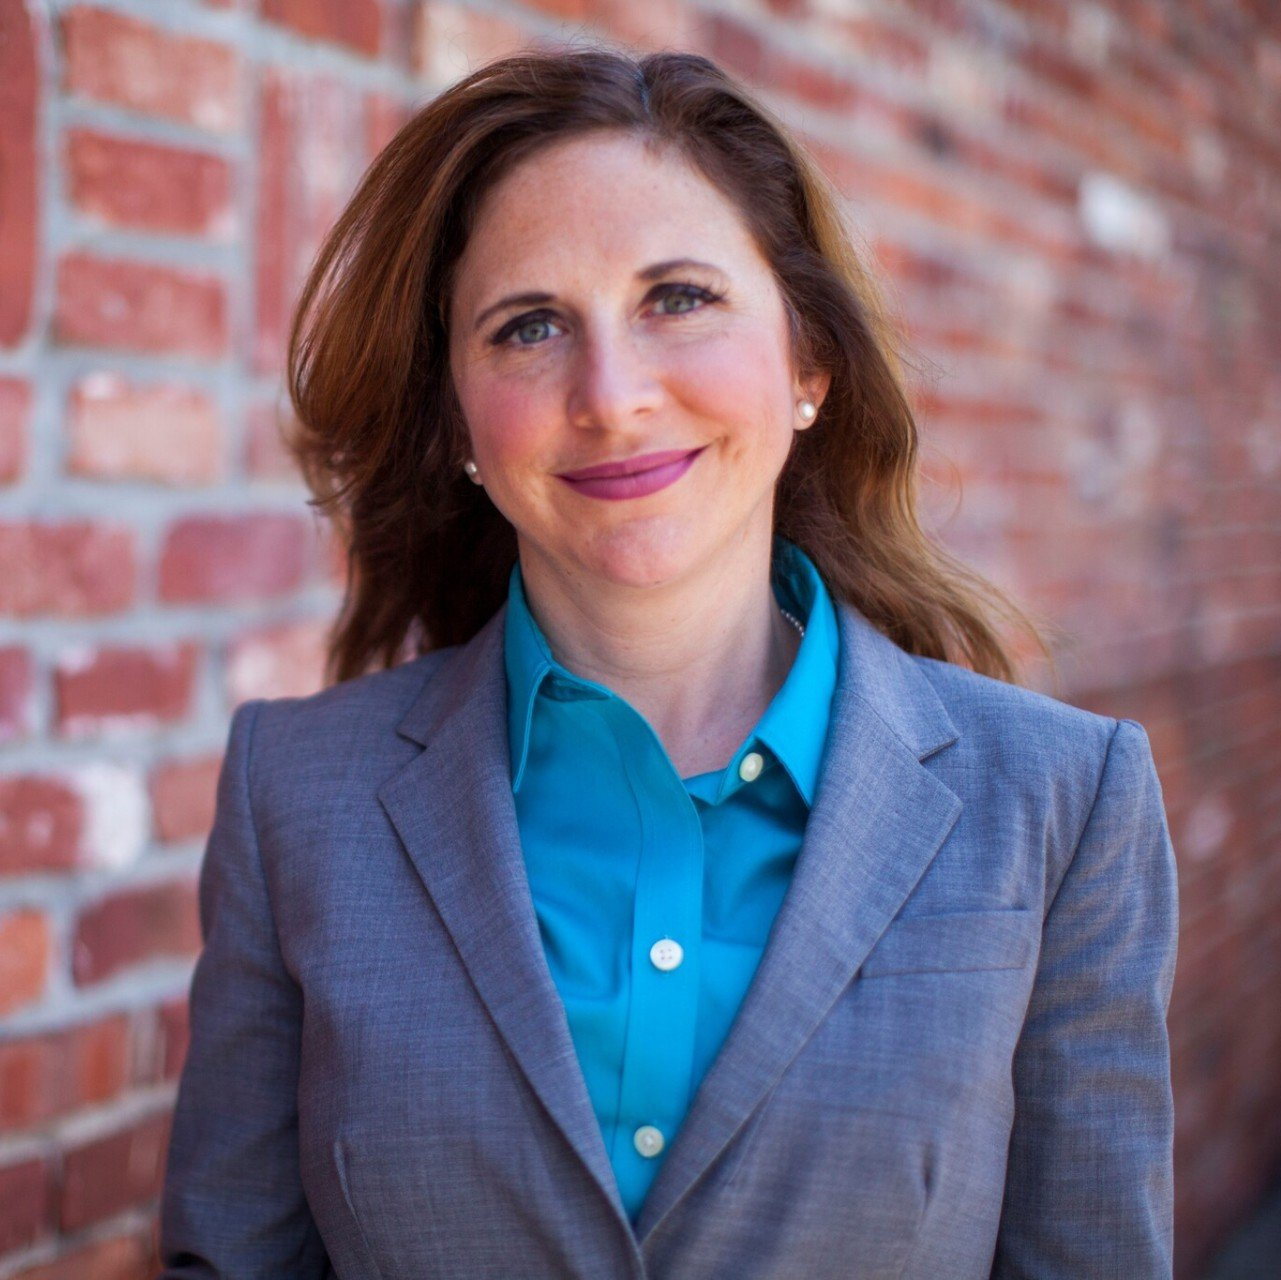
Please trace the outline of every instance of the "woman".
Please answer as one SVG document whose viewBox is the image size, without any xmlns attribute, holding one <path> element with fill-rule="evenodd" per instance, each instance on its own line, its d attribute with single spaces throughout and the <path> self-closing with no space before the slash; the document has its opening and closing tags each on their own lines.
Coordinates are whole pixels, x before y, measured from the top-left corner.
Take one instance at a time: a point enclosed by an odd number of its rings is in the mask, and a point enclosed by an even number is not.
<svg viewBox="0 0 1281 1280">
<path fill-rule="evenodd" d="M 340 522 L 352 569 L 325 693 L 242 706 L 234 716 L 201 887 L 206 944 L 192 983 L 192 1041 L 179 1096 L 162 1214 L 167 1276 L 784 1278 L 1169 1275 L 1171 1114 L 1165 1027 L 1175 936 L 1174 863 L 1145 731 L 1020 688 L 990 617 L 1001 599 L 923 537 L 913 510 L 916 431 L 865 279 L 821 179 L 775 122 L 700 57 L 577 51 L 523 56 L 486 66 L 419 111 L 378 158 L 327 242 L 301 300 L 290 348 L 299 455 L 320 504 Z"/>
</svg>

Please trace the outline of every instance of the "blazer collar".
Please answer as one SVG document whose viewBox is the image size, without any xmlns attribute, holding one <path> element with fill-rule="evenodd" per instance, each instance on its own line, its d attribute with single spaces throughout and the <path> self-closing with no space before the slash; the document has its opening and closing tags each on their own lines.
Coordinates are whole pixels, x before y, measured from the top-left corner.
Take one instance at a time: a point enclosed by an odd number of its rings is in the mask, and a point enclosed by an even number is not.
<svg viewBox="0 0 1281 1280">
<path fill-rule="evenodd" d="M 840 637 L 840 656 L 836 699 L 858 699 L 920 760 L 955 741 L 959 735 L 942 702 L 912 657 L 877 630 L 857 608 L 843 601 L 835 601 Z M 473 685 L 487 681 L 501 684 L 505 702 L 504 640 L 507 606 L 506 602 L 468 643 L 416 659 L 433 672 L 397 727 L 399 734 L 424 746 L 430 741 L 438 725 L 475 692 Z"/>
<path fill-rule="evenodd" d="M 921 761 L 958 739 L 956 728 L 922 668 L 853 607 L 839 601 L 840 663 L 819 783 L 795 871 L 767 947 L 729 1036 L 704 1079 L 642 1208 L 635 1232 L 642 1245 L 734 1136 L 838 998 L 927 868 L 961 813 L 961 801 Z M 426 682 L 397 729 L 425 750 L 384 784 L 377 793 L 451 935 L 481 997 L 522 1071 L 624 1226 L 630 1230 L 559 997 L 546 962 L 524 866 L 512 794 L 503 645 L 505 605 L 467 644 L 422 658 Z"/>
</svg>

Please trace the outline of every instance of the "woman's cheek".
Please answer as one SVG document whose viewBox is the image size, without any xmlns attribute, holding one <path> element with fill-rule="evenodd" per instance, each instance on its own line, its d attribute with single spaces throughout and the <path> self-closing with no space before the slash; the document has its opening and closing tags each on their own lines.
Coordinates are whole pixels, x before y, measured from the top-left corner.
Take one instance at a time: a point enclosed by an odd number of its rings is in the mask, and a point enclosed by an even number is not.
<svg viewBox="0 0 1281 1280">
<path fill-rule="evenodd" d="M 551 416 L 552 398 L 536 382 L 501 380 L 479 389 L 465 411 L 477 451 L 501 462 L 507 460 L 514 463 L 538 449 L 555 427 Z"/>
<path fill-rule="evenodd" d="M 741 425 L 760 422 L 763 407 L 776 402 L 785 406 L 790 398 L 790 374 L 775 344 L 767 340 L 745 341 L 741 333 L 721 339 L 692 346 L 680 353 L 678 371 L 682 400 L 693 411 L 706 418 Z"/>
</svg>

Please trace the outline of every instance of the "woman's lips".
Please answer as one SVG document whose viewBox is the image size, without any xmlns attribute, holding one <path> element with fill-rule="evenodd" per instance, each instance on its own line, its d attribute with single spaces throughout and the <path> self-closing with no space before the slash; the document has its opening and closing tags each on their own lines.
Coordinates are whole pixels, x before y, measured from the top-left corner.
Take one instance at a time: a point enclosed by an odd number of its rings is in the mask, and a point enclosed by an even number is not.
<svg viewBox="0 0 1281 1280">
<path fill-rule="evenodd" d="M 641 497 L 662 489 L 673 483 L 685 473 L 703 450 L 702 448 L 677 456 L 674 460 L 627 475 L 573 479 L 568 476 L 557 477 L 585 496 L 615 500 Z"/>
</svg>

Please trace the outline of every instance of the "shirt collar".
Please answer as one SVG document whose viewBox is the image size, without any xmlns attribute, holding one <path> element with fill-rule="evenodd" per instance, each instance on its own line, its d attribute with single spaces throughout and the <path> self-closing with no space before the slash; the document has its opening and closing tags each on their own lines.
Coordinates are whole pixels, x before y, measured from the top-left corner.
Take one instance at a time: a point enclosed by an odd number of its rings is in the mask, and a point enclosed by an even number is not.
<svg viewBox="0 0 1281 1280">
<path fill-rule="evenodd" d="M 762 742 L 784 767 L 808 806 L 813 804 L 825 742 L 828 715 L 839 656 L 839 629 L 835 608 L 815 565 L 797 545 L 775 534 L 770 576 L 777 601 L 802 621 L 805 631 L 796 657 L 784 683 L 753 730 L 714 783 L 714 803 L 724 799 L 742 784 L 737 771 L 742 757 Z M 565 700 L 612 698 L 618 696 L 604 686 L 573 674 L 555 659 L 528 605 L 518 561 L 510 573 L 504 636 L 504 653 L 508 687 L 508 726 L 514 791 L 518 791 L 525 773 L 531 726 L 539 696 Z M 713 799 L 705 788 L 697 788 L 704 798 Z"/>
</svg>

